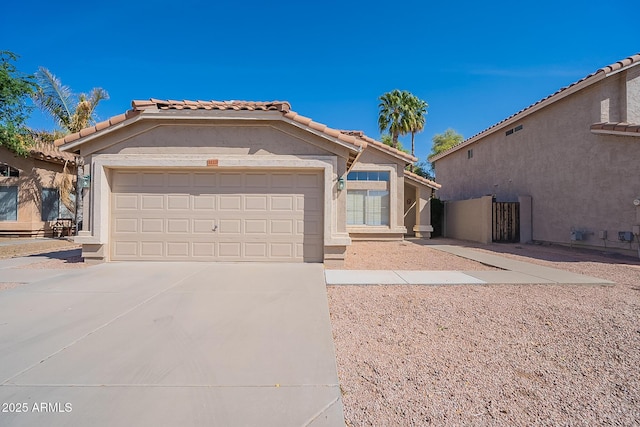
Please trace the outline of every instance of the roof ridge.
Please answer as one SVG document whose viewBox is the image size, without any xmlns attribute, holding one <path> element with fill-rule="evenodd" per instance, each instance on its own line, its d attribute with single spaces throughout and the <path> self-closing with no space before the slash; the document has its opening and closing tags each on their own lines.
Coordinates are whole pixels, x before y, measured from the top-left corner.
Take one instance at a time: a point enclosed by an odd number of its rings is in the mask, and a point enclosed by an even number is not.
<svg viewBox="0 0 640 427">
<path fill-rule="evenodd" d="M 592 78 L 601 73 L 608 74 L 619 70 L 633 64 L 640 63 L 640 52 L 609 65 L 602 67 L 582 78 L 570 84 L 559 89 L 553 93 L 524 108 L 500 121 L 490 126 L 466 139 L 453 147 L 432 157 L 439 159 L 447 155 L 468 144 L 472 140 L 477 138 L 491 131 L 496 130 L 504 123 L 530 110 L 534 107 L 559 95 L 569 89 Z"/>
</svg>

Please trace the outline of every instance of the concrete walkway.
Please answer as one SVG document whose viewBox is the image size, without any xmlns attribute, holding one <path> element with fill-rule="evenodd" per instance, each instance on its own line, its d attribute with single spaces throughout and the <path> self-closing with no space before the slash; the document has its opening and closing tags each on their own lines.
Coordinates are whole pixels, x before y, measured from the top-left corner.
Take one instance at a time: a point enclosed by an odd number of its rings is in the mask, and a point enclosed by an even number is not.
<svg viewBox="0 0 640 427">
<path fill-rule="evenodd" d="M 467 248 L 450 245 L 430 245 L 428 247 L 502 269 L 490 271 L 436 271 L 380 270 L 325 270 L 325 278 L 328 285 L 433 285 L 456 284 L 615 284 L 613 282 L 602 279 L 520 261 Z"/>
</svg>

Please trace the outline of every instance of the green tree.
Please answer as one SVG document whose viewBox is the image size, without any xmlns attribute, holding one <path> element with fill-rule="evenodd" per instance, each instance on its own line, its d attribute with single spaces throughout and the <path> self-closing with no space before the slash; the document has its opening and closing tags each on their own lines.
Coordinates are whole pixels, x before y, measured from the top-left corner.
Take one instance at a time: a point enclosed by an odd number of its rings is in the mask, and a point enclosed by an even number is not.
<svg viewBox="0 0 640 427">
<path fill-rule="evenodd" d="M 381 132 L 388 131 L 392 139 L 392 148 L 398 148 L 398 139 L 400 135 L 405 135 L 409 132 L 409 128 L 407 118 L 407 105 L 410 94 L 406 91 L 401 91 L 396 89 L 380 96 L 378 124 Z"/>
<path fill-rule="evenodd" d="M 398 148 L 399 143 L 398 138 L 402 135 L 411 134 L 411 154 L 415 156 L 415 134 L 423 130 L 426 122 L 426 117 L 428 104 L 414 95 L 407 91 L 401 91 L 396 89 L 382 95 L 380 98 L 378 124 L 381 132 L 388 131 L 391 137 L 391 147 Z"/>
<path fill-rule="evenodd" d="M 453 129 L 449 128 L 443 133 L 434 135 L 432 139 L 432 148 L 431 153 L 428 158 L 430 159 L 434 156 L 443 152 L 461 143 L 464 139 L 464 137 Z M 433 176 L 435 175 L 435 171 L 432 162 L 429 162 L 429 167 L 430 169 L 429 174 Z"/>
<path fill-rule="evenodd" d="M 36 105 L 51 116 L 63 132 L 74 133 L 79 131 L 95 123 L 95 110 L 100 101 L 110 99 L 108 94 L 103 88 L 93 88 L 89 94 L 82 93 L 78 95 L 73 94 L 68 86 L 63 85 L 60 80 L 47 69 L 41 66 L 35 75 L 38 86 L 38 90 L 34 94 L 33 98 Z"/>
<path fill-rule="evenodd" d="M 95 123 L 95 110 L 100 101 L 109 99 L 108 93 L 103 88 L 93 88 L 88 95 L 83 93 L 77 95 L 73 94 L 68 86 L 63 85 L 59 79 L 44 67 L 40 67 L 35 76 L 38 85 L 38 89 L 33 96 L 35 104 L 51 115 L 63 134 L 77 132 Z M 78 176 L 76 181 L 75 218 L 76 227 L 83 221 L 81 178 L 83 173 L 83 158 L 78 158 L 77 168 Z M 60 131 L 53 131 L 54 135 L 60 136 Z"/>
<path fill-rule="evenodd" d="M 28 104 L 29 97 L 34 93 L 36 86 L 32 76 L 19 74 L 14 64 L 18 56 L 10 51 L 0 51 L 0 145 L 20 155 L 28 154 L 28 148 L 32 141 L 29 130 L 25 124 L 32 109 Z"/>
<path fill-rule="evenodd" d="M 434 135 L 432 139 L 433 144 L 431 153 L 429 156 L 430 158 L 447 150 L 461 143 L 464 139 L 462 135 L 458 133 L 453 129 L 449 128 L 443 133 Z"/>
<path fill-rule="evenodd" d="M 407 104 L 405 108 L 407 109 L 406 115 L 407 127 L 410 134 L 411 132 L 411 155 L 415 157 L 415 134 L 420 132 L 423 130 L 426 123 L 426 117 L 428 105 L 425 101 L 411 94 L 410 93 L 406 100 Z"/>
</svg>

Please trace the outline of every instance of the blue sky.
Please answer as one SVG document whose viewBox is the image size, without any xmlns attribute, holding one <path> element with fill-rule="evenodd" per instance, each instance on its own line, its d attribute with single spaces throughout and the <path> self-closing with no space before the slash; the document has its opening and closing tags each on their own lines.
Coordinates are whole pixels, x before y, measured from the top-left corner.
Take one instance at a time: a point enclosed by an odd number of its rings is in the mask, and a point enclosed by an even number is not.
<svg viewBox="0 0 640 427">
<path fill-rule="evenodd" d="M 19 53 L 18 69 L 33 74 L 40 65 L 48 68 L 76 92 L 88 92 L 93 87 L 104 87 L 112 97 L 98 107 L 99 120 L 127 111 L 132 99 L 289 100 L 294 111 L 335 128 L 364 130 L 371 137 L 380 138 L 377 126 L 378 96 L 395 88 L 411 91 L 429 103 L 426 129 L 416 137 L 418 158 L 427 159 L 433 135 L 452 127 L 467 138 L 599 68 L 640 51 L 640 29 L 629 17 L 637 12 L 637 0 L 619 0 L 615 2 L 548 0 L 532 2 L 351 1 L 293 2 L 254 1 L 230 2 L 182 0 L 89 2 L 61 1 L 7 1 L 0 16 L 0 49 Z M 35 128 L 52 128 L 54 124 L 36 112 L 29 123 Z"/>
</svg>

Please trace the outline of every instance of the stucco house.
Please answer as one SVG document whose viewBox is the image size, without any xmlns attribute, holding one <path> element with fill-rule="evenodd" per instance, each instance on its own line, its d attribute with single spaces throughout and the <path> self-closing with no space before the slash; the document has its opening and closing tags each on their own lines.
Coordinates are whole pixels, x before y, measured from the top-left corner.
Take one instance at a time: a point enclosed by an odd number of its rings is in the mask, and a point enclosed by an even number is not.
<svg viewBox="0 0 640 427">
<path fill-rule="evenodd" d="M 438 184 L 405 171 L 405 167 L 417 159 L 366 136 L 361 132 L 335 130 L 293 112 L 287 102 L 201 101 L 152 100 L 132 101 L 132 110 L 55 142 L 64 151 L 80 154 L 85 160 L 84 173 L 92 182 L 84 193 L 84 223 L 76 241 L 82 244 L 85 260 L 89 262 L 136 260 L 156 260 L 323 262 L 338 265 L 343 262 L 347 246 L 355 239 L 403 239 L 405 234 L 428 238 L 431 232 L 429 201 Z"/>
<path fill-rule="evenodd" d="M 465 229 L 461 223 L 464 218 L 467 224 L 482 216 L 490 221 L 491 197 L 498 202 L 521 202 L 520 241 L 536 241 L 633 251 L 637 250 L 640 219 L 640 148 L 640 54 L 636 54 L 599 70 L 535 103 L 448 150 L 430 159 L 435 165 L 437 180 L 443 186 L 438 195 L 450 208 L 446 216 L 445 232 L 465 239 L 475 233 L 471 240 L 483 240 L 483 232 L 477 233 L 479 229 L 491 230 L 491 226 L 479 222 Z M 483 203 L 480 198 L 489 196 L 489 203 Z M 468 207 L 461 209 L 463 199 Z"/>
<path fill-rule="evenodd" d="M 73 195 L 60 190 L 67 186 L 73 189 L 76 175 L 76 156 L 71 153 L 62 152 L 50 144 L 39 143 L 30 149 L 27 157 L 19 156 L 4 147 L 0 147 L 0 235 L 19 236 L 50 236 L 56 232 L 61 233 L 70 229 L 74 218 L 73 209 L 74 199 Z M 61 227 L 56 230 L 56 222 Z"/>
</svg>

